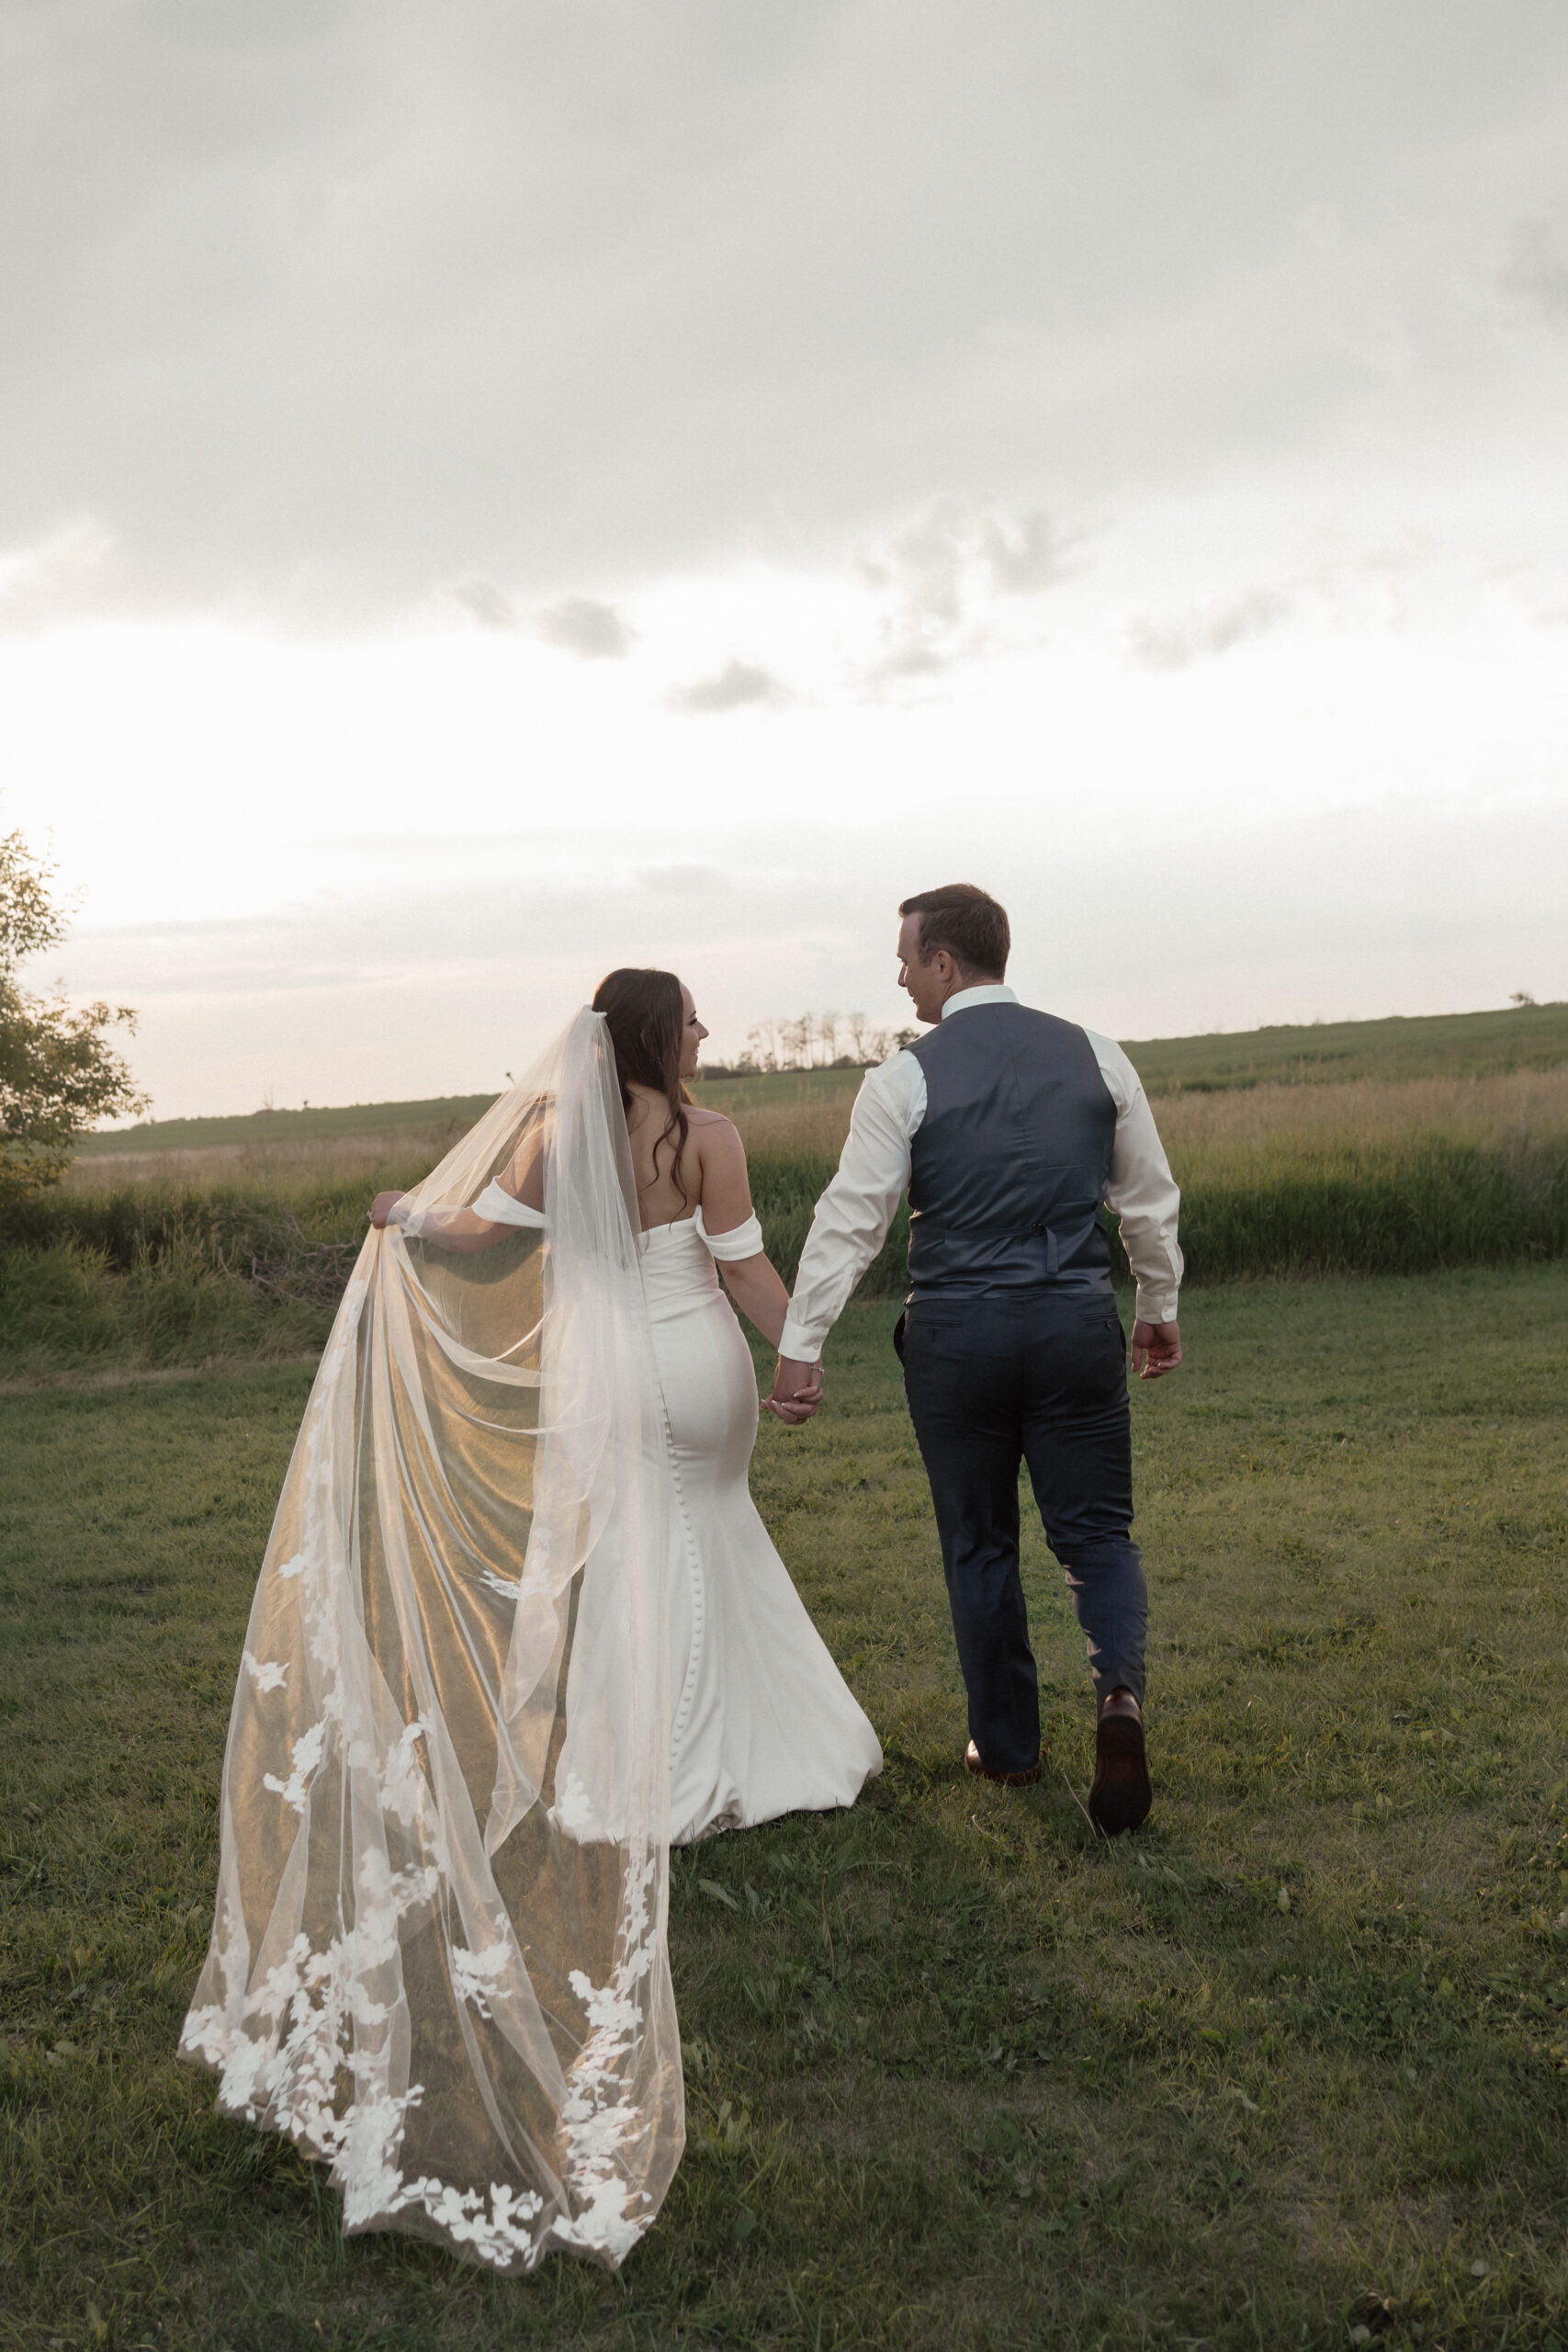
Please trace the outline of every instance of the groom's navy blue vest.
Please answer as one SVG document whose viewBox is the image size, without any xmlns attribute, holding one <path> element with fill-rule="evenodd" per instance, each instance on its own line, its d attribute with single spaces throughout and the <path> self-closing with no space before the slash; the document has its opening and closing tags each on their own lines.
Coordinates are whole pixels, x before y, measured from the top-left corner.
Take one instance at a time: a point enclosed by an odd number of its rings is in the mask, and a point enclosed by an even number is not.
<svg viewBox="0 0 1568 2352">
<path fill-rule="evenodd" d="M 911 1146 L 910 1295 L 1034 1287 L 1064 1282 L 1074 1287 L 1110 1287 L 1110 1242 L 1098 1213 L 1108 1184 L 1117 1112 L 1083 1029 L 1018 1004 L 994 1003 L 959 1009 L 909 1048 L 921 1065 L 927 1091 L 927 1109 Z"/>
</svg>

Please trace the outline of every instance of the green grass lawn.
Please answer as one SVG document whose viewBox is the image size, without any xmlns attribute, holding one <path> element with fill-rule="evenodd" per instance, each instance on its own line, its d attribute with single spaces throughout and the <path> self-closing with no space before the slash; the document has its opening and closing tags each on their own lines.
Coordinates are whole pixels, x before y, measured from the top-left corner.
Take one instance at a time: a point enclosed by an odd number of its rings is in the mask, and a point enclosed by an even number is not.
<svg viewBox="0 0 1568 2352">
<path fill-rule="evenodd" d="M 853 1308 L 830 1347 L 829 1408 L 805 1433 L 764 1427 L 754 1480 L 768 1523 L 888 1749 L 886 1776 L 854 1813 L 728 1837 L 675 1860 L 671 1944 L 687 2058 L 692 2143 L 661 2219 L 617 2279 L 557 2256 L 530 2280 L 500 2282 L 412 2240 L 338 2238 L 335 2196 L 289 2148 L 214 2116 L 210 2078 L 175 2063 L 175 2038 L 208 1935 L 221 1745 L 246 1607 L 309 1376 L 290 1367 L 6 1396 L 0 1518 L 4 1813 L 0 1834 L 1 2346 L 232 2347 L 232 2352 L 598 2345 L 971 2347 L 1554 2346 L 1568 2341 L 1568 1764 L 1563 1752 L 1563 1333 L 1568 1272 L 1561 1267 L 1402 1281 L 1216 1287 L 1188 1298 L 1182 1374 L 1135 1396 L 1142 1519 L 1153 1597 L 1150 1716 L 1157 1807 L 1145 1833 L 1108 1849 L 1086 1825 L 1091 1704 L 1078 1640 L 1037 1529 L 1026 1564 L 1049 1725 L 1050 1771 L 1037 1792 L 976 1788 L 958 1769 L 964 1726 L 933 1532 L 887 1340 L 892 1305 Z"/>
</svg>

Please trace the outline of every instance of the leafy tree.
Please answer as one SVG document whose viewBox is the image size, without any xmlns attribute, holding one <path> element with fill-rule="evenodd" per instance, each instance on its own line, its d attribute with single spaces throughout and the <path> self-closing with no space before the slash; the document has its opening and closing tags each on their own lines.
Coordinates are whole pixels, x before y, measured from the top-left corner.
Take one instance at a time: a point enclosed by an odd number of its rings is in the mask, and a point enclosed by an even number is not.
<svg viewBox="0 0 1568 2352">
<path fill-rule="evenodd" d="M 0 838 L 0 1201 L 57 1182 L 72 1160 L 79 1136 L 99 1118 L 141 1111 L 148 1102 L 105 1034 L 118 1024 L 134 1031 L 134 1012 L 100 1001 L 73 1009 L 59 992 L 45 999 L 20 987 L 17 969 L 26 958 L 61 944 L 68 928 L 67 915 L 51 895 L 52 870 L 31 854 L 19 831 Z"/>
</svg>

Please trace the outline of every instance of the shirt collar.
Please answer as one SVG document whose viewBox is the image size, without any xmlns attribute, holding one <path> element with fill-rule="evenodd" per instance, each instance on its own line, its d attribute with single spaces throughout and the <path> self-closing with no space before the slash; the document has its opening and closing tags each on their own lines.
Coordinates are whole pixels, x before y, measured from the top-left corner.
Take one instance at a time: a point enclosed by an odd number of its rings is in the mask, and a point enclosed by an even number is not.
<svg viewBox="0 0 1568 2352">
<path fill-rule="evenodd" d="M 986 984 L 960 990 L 947 999 L 941 1009 L 943 1022 L 953 1012 L 976 1006 L 1006 1003 L 1016 1004 L 1019 1001 L 1011 989 L 1002 984 Z"/>
</svg>

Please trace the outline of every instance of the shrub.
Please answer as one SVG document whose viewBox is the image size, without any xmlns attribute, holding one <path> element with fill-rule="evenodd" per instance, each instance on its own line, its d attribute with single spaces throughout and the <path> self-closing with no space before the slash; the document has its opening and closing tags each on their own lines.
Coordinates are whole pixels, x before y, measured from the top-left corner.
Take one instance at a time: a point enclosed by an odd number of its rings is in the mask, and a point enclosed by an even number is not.
<svg viewBox="0 0 1568 2352">
<path fill-rule="evenodd" d="M 39 998 L 20 987 L 17 975 L 22 961 L 62 942 L 68 923 L 50 893 L 51 870 L 30 854 L 19 832 L 0 839 L 0 1200 L 57 1182 L 74 1155 L 78 1138 L 97 1121 L 144 1108 L 147 1101 L 107 1041 L 107 1032 L 119 1023 L 134 1029 L 132 1011 L 98 1002 L 73 1009 L 62 997 Z"/>
</svg>

